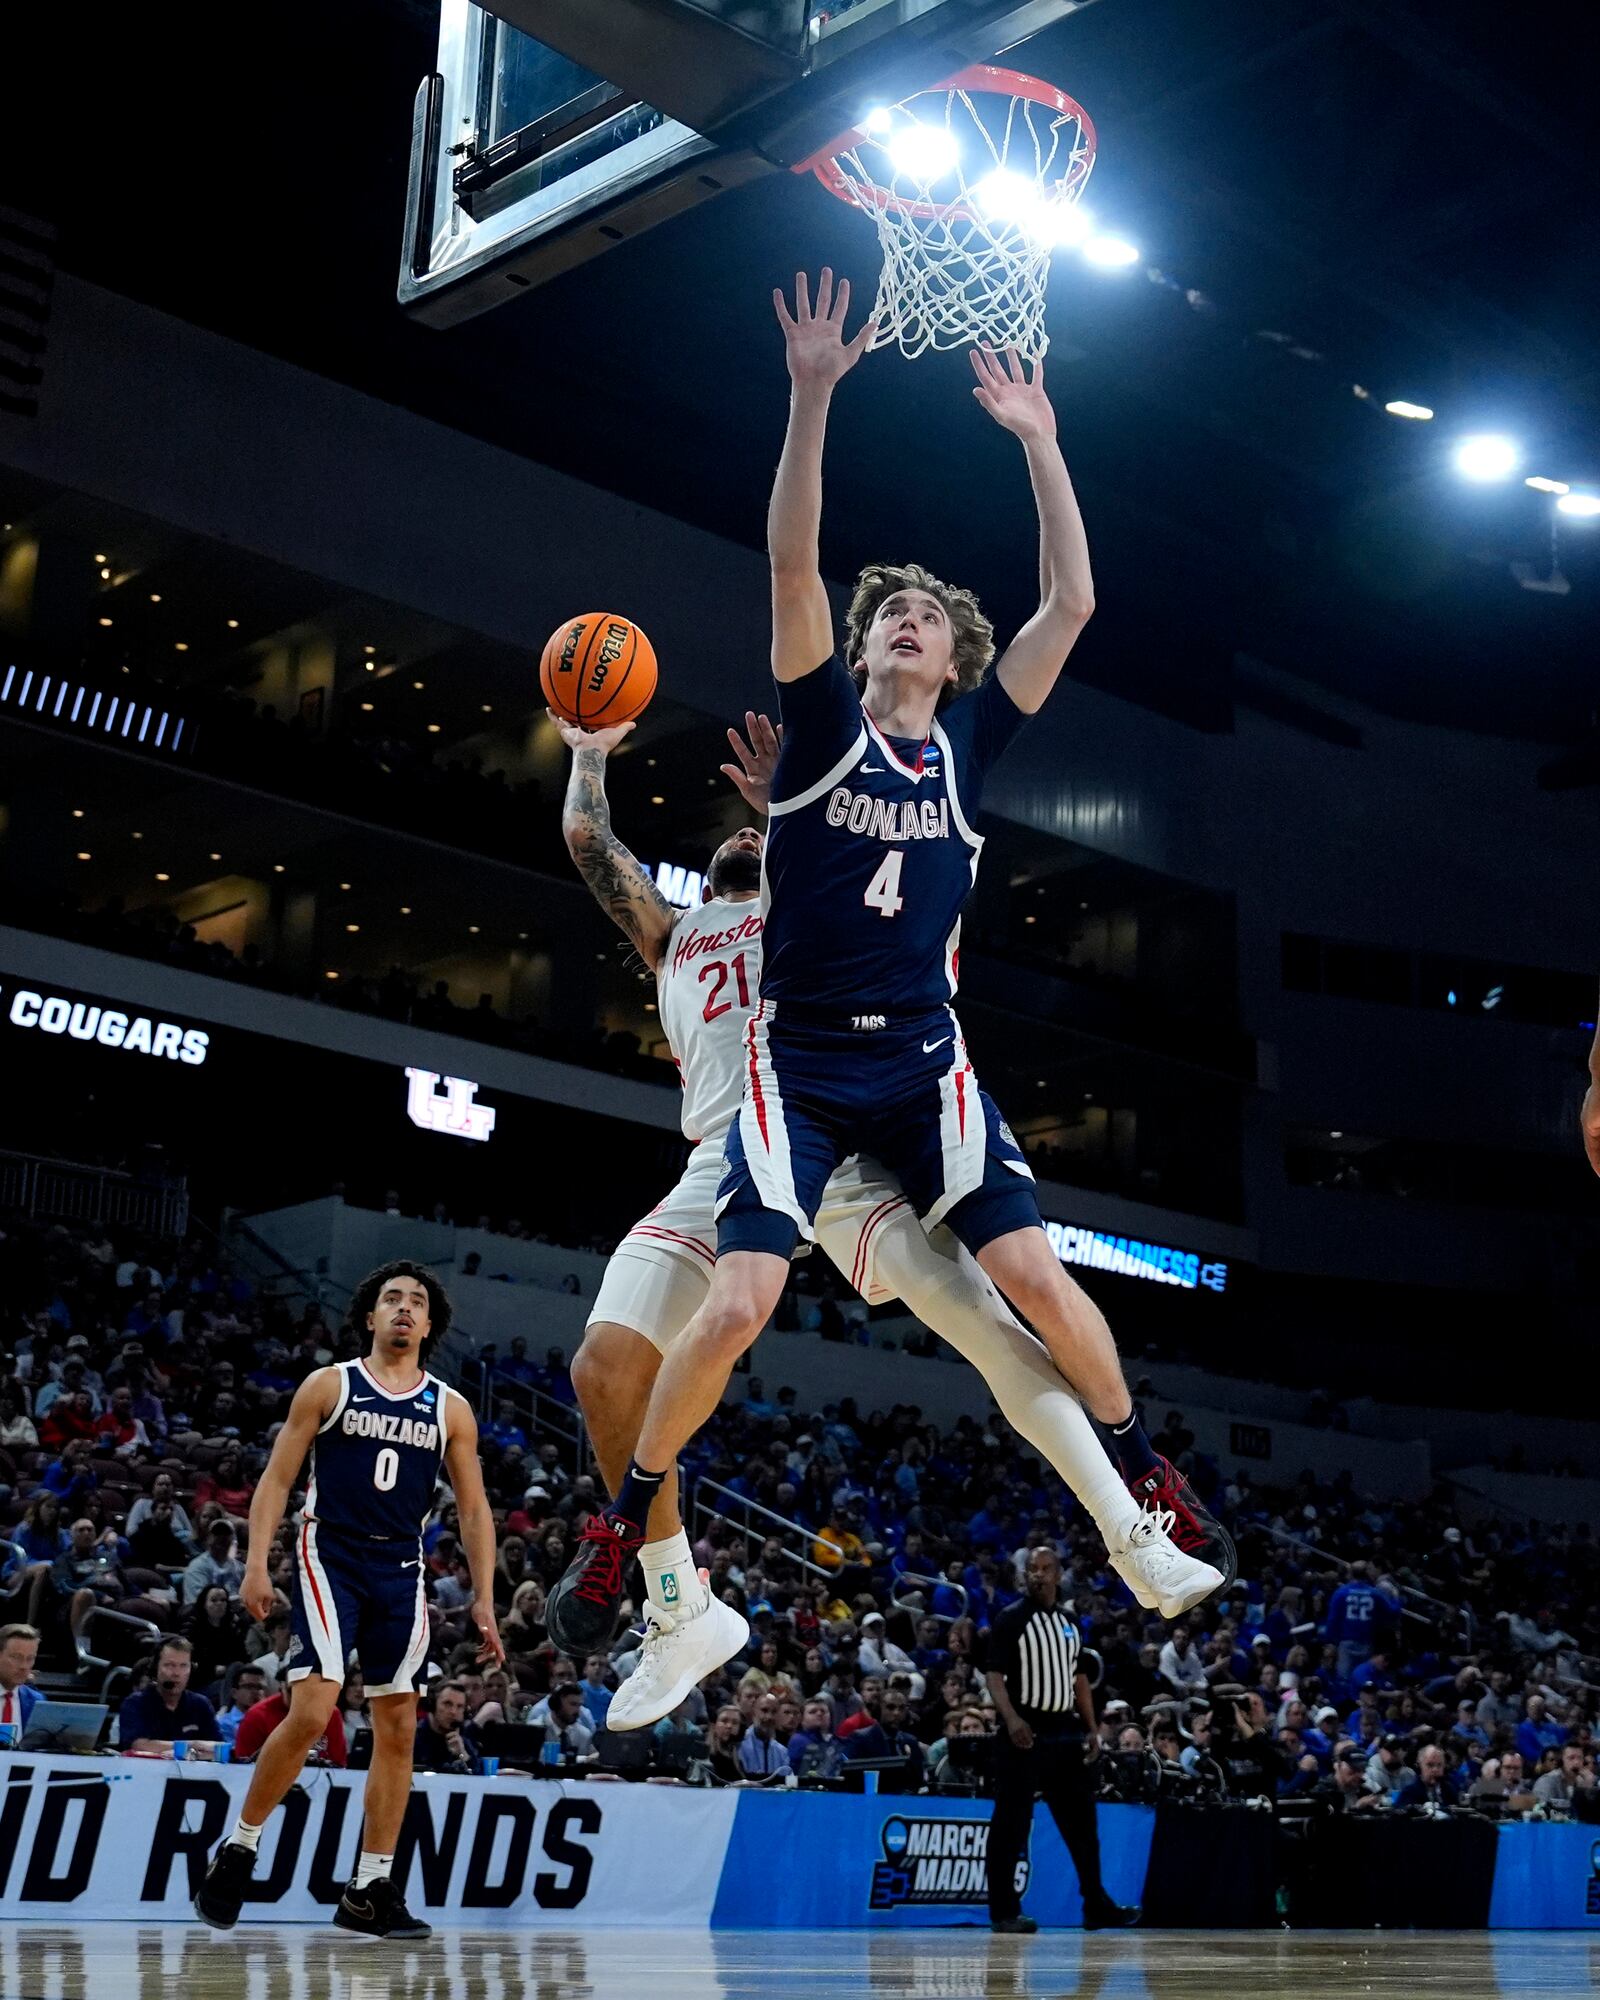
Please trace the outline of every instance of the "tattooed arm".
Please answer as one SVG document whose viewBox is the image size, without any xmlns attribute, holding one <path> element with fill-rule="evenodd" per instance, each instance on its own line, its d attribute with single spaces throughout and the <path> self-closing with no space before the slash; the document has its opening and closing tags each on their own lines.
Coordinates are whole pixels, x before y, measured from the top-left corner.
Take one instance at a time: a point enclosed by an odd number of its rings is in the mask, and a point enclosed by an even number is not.
<svg viewBox="0 0 1600 2000">
<path fill-rule="evenodd" d="M 563 808 L 562 827 L 569 853 L 595 898 L 654 971 L 665 948 L 676 914 L 633 854 L 613 833 L 605 786 L 605 758 L 634 726 L 631 722 L 608 730 L 586 732 L 551 714 L 563 741 L 573 750 L 573 761 Z"/>
</svg>

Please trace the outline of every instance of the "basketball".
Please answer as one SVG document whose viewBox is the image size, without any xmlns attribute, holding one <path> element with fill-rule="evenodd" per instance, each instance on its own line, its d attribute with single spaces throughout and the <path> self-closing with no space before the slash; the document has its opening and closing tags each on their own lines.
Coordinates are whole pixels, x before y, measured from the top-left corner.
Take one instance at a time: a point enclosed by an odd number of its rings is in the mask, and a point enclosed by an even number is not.
<svg viewBox="0 0 1600 2000">
<path fill-rule="evenodd" d="M 584 613 L 561 623 L 546 642 L 540 660 L 540 683 L 546 702 L 558 716 L 585 729 L 608 728 L 639 717 L 649 704 L 657 684 L 657 657 L 648 636 L 627 618 L 615 613 Z"/>
</svg>

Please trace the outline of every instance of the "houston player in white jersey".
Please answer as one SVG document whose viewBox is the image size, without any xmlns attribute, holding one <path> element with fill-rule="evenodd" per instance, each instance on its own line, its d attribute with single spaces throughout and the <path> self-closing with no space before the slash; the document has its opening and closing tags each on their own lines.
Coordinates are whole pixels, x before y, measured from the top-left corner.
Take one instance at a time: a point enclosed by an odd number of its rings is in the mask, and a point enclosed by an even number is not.
<svg viewBox="0 0 1600 2000">
<path fill-rule="evenodd" d="M 605 790 L 605 759 L 634 725 L 589 734 L 552 717 L 574 756 L 562 821 L 569 850 L 587 884 L 657 977 L 659 1015 L 683 1080 L 683 1130 L 696 1149 L 676 1187 L 619 1243 L 603 1281 L 571 1374 L 602 1473 L 614 1493 L 628 1465 L 661 1358 L 706 1296 L 716 1256 L 715 1204 L 727 1131 L 741 1102 L 746 1028 L 759 996 L 762 922 L 759 901 L 763 833 L 747 826 L 716 849 L 698 910 L 676 912 L 612 830 Z M 1053 1466 L 1098 1524 L 1116 1569 L 1142 1605 L 1174 1618 L 1222 1586 L 1218 1570 L 1178 1550 L 1167 1534 L 1170 1518 L 1133 1500 L 1078 1401 L 1043 1348 L 1016 1319 L 974 1260 L 945 1230 L 927 1233 L 898 1186 L 875 1161 L 859 1155 L 844 1162 L 829 1181 L 815 1230 L 820 1248 L 870 1303 L 898 1298 L 978 1368 L 1007 1419 Z M 640 1665 L 619 1690 L 607 1717 L 611 1729 L 641 1727 L 669 1713 L 703 1675 L 736 1653 L 749 1635 L 742 1617 L 706 1591 L 678 1516 L 675 1469 L 653 1502 L 640 1558 L 647 1585 L 646 1636 Z M 763 811 L 778 741 L 766 718 L 751 715 L 748 742 L 729 732 L 740 763 L 723 767 L 755 810 Z"/>
</svg>

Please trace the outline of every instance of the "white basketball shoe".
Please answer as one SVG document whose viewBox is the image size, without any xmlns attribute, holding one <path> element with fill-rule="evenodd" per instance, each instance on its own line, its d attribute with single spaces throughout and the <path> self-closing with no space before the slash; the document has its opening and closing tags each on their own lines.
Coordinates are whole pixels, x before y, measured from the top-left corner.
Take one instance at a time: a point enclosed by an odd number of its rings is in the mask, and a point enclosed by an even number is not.
<svg viewBox="0 0 1600 2000">
<path fill-rule="evenodd" d="M 1129 1531 L 1125 1546 L 1110 1551 L 1110 1563 L 1144 1609 L 1157 1609 L 1165 1619 L 1175 1619 L 1222 1588 L 1229 1581 L 1217 1568 L 1181 1551 L 1169 1536 L 1175 1515 L 1169 1510 L 1147 1506 Z"/>
<path fill-rule="evenodd" d="M 703 1608 L 693 1613 L 668 1612 L 648 1602 L 645 1609 L 646 1629 L 638 1665 L 620 1686 L 607 1710 L 606 1727 L 617 1732 L 647 1727 L 673 1712 L 702 1678 L 730 1660 L 749 1642 L 750 1628 L 746 1620 L 730 1606 L 709 1592 Z"/>
</svg>

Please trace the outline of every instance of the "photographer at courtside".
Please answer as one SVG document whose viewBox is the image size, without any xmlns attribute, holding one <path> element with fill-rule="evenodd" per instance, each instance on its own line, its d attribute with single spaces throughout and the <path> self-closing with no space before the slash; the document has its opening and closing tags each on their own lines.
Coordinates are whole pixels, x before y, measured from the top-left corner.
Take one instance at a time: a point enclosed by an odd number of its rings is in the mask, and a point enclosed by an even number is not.
<svg viewBox="0 0 1600 2000">
<path fill-rule="evenodd" d="M 1002 1726 L 996 1749 L 993 1814 L 988 1849 L 989 1906 L 992 1930 L 1015 1933 L 1034 1933 L 1038 1923 L 1022 1914 L 1016 1876 L 1027 1842 L 1035 1798 L 1042 1795 L 1076 1867 L 1083 1901 L 1085 1928 L 1124 1927 L 1138 1922 L 1138 1909 L 1113 1903 L 1102 1886 L 1096 1807 L 1099 1744 L 1090 1684 L 1079 1668 L 1080 1640 L 1076 1625 L 1058 1601 L 1062 1568 L 1054 1548 L 1042 1544 L 1031 1551 L 1026 1566 L 1026 1596 L 997 1615 L 990 1628 L 987 1683 Z"/>
</svg>

